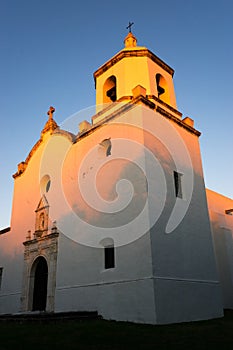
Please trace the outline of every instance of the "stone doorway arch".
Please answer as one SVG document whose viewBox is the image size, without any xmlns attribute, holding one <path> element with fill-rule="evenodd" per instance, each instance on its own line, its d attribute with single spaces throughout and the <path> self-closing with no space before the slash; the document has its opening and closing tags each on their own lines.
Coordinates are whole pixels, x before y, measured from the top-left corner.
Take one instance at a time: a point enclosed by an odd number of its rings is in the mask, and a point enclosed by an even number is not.
<svg viewBox="0 0 233 350">
<path fill-rule="evenodd" d="M 39 256 L 34 262 L 31 269 L 31 286 L 33 289 L 33 294 L 32 292 L 33 297 L 32 302 L 32 311 L 46 311 L 47 299 L 48 275 L 48 265 L 46 260 L 43 256 Z"/>
<path fill-rule="evenodd" d="M 34 233 L 29 232 L 24 243 L 25 248 L 24 255 L 24 265 L 22 285 L 21 304 L 21 312 L 25 312 L 34 310 L 50 312 L 53 312 L 55 307 L 56 272 L 58 248 L 58 241 L 59 233 L 54 222 L 52 226 L 48 225 L 44 230 L 39 230 L 37 225 L 38 223 L 36 220 L 36 229 Z"/>
</svg>

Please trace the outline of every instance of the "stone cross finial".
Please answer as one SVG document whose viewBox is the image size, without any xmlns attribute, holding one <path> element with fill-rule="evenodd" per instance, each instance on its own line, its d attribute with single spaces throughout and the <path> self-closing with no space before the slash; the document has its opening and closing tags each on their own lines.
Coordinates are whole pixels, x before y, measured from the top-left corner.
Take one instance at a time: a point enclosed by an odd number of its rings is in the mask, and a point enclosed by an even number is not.
<svg viewBox="0 0 233 350">
<path fill-rule="evenodd" d="M 48 117 L 49 115 L 49 120 L 52 120 L 53 118 L 53 113 L 55 112 L 55 108 L 51 106 L 50 105 L 49 111 L 47 113 Z"/>
<path fill-rule="evenodd" d="M 129 33 L 131 33 L 131 28 L 133 24 L 134 26 L 134 23 L 129 21 L 129 23 L 127 27 L 125 28 L 128 29 L 129 29 Z"/>
</svg>

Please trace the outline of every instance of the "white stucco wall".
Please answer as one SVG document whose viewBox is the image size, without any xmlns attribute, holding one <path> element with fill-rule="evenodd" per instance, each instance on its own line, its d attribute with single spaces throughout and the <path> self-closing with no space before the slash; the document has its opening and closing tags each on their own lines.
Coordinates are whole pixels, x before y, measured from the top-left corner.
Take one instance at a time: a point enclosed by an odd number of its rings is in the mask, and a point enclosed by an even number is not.
<svg viewBox="0 0 233 350">
<path fill-rule="evenodd" d="M 56 311 L 93 310 L 97 310 L 104 318 L 109 319 L 149 323 L 155 323 L 155 316 L 153 282 L 151 272 L 149 235 L 138 241 L 123 247 L 119 247 L 115 249 L 115 268 L 108 270 L 104 269 L 104 252 L 102 248 L 96 248 L 86 247 L 76 243 L 61 235 L 59 243 L 59 251 L 57 271 Z"/>
<path fill-rule="evenodd" d="M 24 247 L 22 243 L 26 238 L 28 229 L 34 232 L 35 224 L 35 211 L 41 197 L 40 180 L 46 174 L 50 176 L 52 186 L 46 195 L 49 204 L 50 224 L 55 220 L 59 231 L 56 275 L 54 281 L 56 288 L 54 303 L 54 311 L 62 311 L 97 310 L 104 318 L 109 319 L 162 324 L 218 317 L 222 315 L 222 306 L 207 207 L 198 137 L 185 129 L 170 121 L 164 124 L 164 117 L 147 108 L 138 106 L 120 115 L 115 119 L 74 143 L 61 132 L 47 136 L 33 155 L 24 173 L 15 180 L 15 186 L 11 228 L 11 232 L 1 236 L 1 264 L 4 268 L 2 287 L 0 297 L 0 313 L 19 312 L 23 279 Z M 179 199 L 178 213 L 184 209 L 184 202 L 188 203 L 184 217 L 171 232 L 166 233 L 167 224 L 175 204 L 175 196 L 173 170 L 182 171 L 184 179 L 182 183 L 183 199 Z M 104 267 L 104 253 L 102 241 L 112 238 L 115 246 L 115 268 L 107 270 Z M 121 210 L 104 213 L 117 199 L 122 205 L 133 189 L 133 196 L 127 205 Z M 112 229 L 132 222 L 144 212 L 144 218 L 125 232 L 120 229 L 116 232 Z M 111 139 L 111 155 L 107 157 L 101 141 Z M 94 199 L 96 188 L 100 196 L 97 202 L 102 204 L 98 209 L 93 209 L 90 200 Z M 189 191 L 186 175 L 190 173 L 191 163 L 193 177 L 192 181 L 193 191 Z M 116 185 L 122 178 L 127 180 L 119 193 Z M 88 223 L 96 229 L 93 237 L 88 230 Z M 149 228 L 137 235 L 144 226 Z M 182 154 L 182 146 L 186 153 Z"/>
<path fill-rule="evenodd" d="M 222 297 L 224 308 L 233 308 L 233 214 L 226 214 L 225 210 L 233 209 L 233 200 L 215 192 L 211 190 L 207 189 L 206 191 L 211 224 L 212 233 L 214 244 L 215 253 L 217 264 L 219 279 L 221 283 Z"/>
<path fill-rule="evenodd" d="M 208 213 L 198 137 L 184 128 L 178 126 L 171 122 L 172 126 L 176 129 L 184 143 L 185 150 L 189 153 L 190 160 L 186 159 L 184 153 L 180 153 L 179 165 L 174 162 L 175 156 L 171 156 L 165 146 L 158 143 L 154 145 L 156 155 L 164 166 L 167 188 L 167 201 L 161 216 L 151 231 L 153 264 L 153 271 L 155 282 L 155 291 L 156 309 L 158 322 L 164 323 L 175 322 L 181 322 L 185 320 L 197 320 L 222 316 L 222 306 L 219 279 L 217 273 Z M 184 211 L 181 222 L 170 232 L 166 233 L 167 223 L 174 207 L 176 199 L 180 206 L 175 217 Z M 176 198 L 173 171 L 181 168 L 182 177 L 181 181 L 183 198 Z M 187 178 L 191 178 L 191 166 L 193 178 L 188 185 Z M 179 147 L 174 141 L 174 148 Z"/>
<path fill-rule="evenodd" d="M 132 125 L 139 127 L 147 127 L 147 113 L 141 106 L 131 111 L 121 115 L 117 120 L 117 132 L 109 126 L 104 127 L 89 136 L 75 146 L 77 150 L 66 159 L 65 169 L 69 169 L 69 175 L 65 178 L 74 178 L 78 168 L 80 149 L 84 155 L 88 147 L 93 148 L 103 139 L 110 137 L 112 144 L 112 157 L 117 147 L 114 138 L 120 135 L 125 138 L 139 142 L 143 146 L 152 151 L 163 168 L 167 188 L 165 204 L 162 212 L 155 225 L 151 225 L 150 234 L 144 235 L 132 243 L 116 249 L 116 268 L 110 271 L 103 271 L 103 253 L 99 248 L 82 247 L 73 242 L 73 249 L 68 248 L 70 244 L 65 237 L 60 238 L 58 266 L 57 293 L 57 310 L 62 310 L 75 308 L 90 309 L 96 308 L 103 313 L 106 318 L 129 320 L 152 323 L 165 323 L 204 319 L 222 316 L 222 305 L 218 278 L 209 221 L 198 138 L 183 128 L 174 125 L 184 143 L 192 162 L 185 163 L 185 156 L 180 159 L 184 178 L 187 174 L 185 168 L 191 165 L 193 169 L 192 191 L 186 213 L 177 227 L 170 233 L 165 233 L 168 220 L 175 202 L 175 197 L 173 172 L 177 167 L 171 153 L 171 149 L 167 149 L 170 140 L 163 144 L 161 138 L 147 138 L 145 131 L 137 133 L 132 137 Z M 149 160 L 144 150 L 140 157 L 144 158 L 143 163 L 147 172 L 137 179 L 134 173 L 128 167 L 128 174 L 132 183 L 143 183 L 144 175 L 149 179 L 157 190 L 154 200 L 158 200 L 163 194 L 160 190 L 164 184 L 158 173 L 151 174 Z M 158 209 L 159 205 L 148 207 L 148 220 L 152 220 L 153 212 Z M 184 179 L 183 188 L 184 198 L 179 201 L 188 201 L 188 193 L 187 184 Z M 93 157 L 87 167 L 94 169 L 99 157 Z M 106 224 L 105 219 L 100 214 L 94 224 Z M 122 307 L 125 303 L 129 305 L 134 314 L 125 312 Z M 125 173 L 121 171 L 113 178 L 116 184 Z M 139 214 L 133 206 L 128 213 L 130 217 Z M 114 215 L 107 218 L 111 223 L 120 224 Z M 152 124 L 155 116 L 153 110 L 149 114 L 149 120 Z M 126 133 L 124 128 L 120 129 L 126 123 L 131 123 Z M 107 186 L 107 178 L 102 177 L 101 182 Z M 143 292 L 138 294 L 140 284 L 144 286 Z M 112 299 L 116 300 L 117 305 L 108 304 Z M 73 192 L 67 183 L 67 193 Z M 103 297 L 106 292 L 106 303 L 102 303 Z M 151 263 L 151 250 L 152 248 L 153 270 Z M 76 164 L 71 171 L 69 164 Z M 149 308 L 148 300 L 154 301 Z M 75 198 L 70 196 L 70 204 Z M 109 179 L 112 172 L 108 169 Z M 77 202 L 77 206 L 82 206 L 81 202 Z M 154 287 L 154 299 L 151 293 Z M 174 149 L 179 145 L 174 142 Z"/>
</svg>

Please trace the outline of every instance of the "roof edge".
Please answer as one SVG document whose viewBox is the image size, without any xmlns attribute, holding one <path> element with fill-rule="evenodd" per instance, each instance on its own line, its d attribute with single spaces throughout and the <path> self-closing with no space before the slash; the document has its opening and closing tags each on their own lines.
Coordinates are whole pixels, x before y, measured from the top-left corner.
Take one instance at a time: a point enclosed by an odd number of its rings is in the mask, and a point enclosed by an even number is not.
<svg viewBox="0 0 233 350">
<path fill-rule="evenodd" d="M 144 47 L 140 48 L 130 49 L 124 49 L 119 52 L 110 59 L 94 72 L 93 77 L 94 75 L 94 79 L 96 82 L 96 78 L 103 74 L 106 71 L 113 66 L 118 62 L 124 58 L 127 57 L 147 57 L 151 59 L 152 61 L 156 63 L 165 70 L 171 75 L 173 76 L 175 71 L 161 59 L 148 49 Z"/>
<path fill-rule="evenodd" d="M 15 179 L 23 174 L 27 167 L 29 163 L 29 162 L 33 155 L 39 147 L 42 142 L 43 142 L 43 138 L 45 134 L 45 133 L 50 132 L 50 135 L 61 135 L 66 137 L 73 143 L 75 139 L 75 135 L 65 130 L 61 130 L 59 126 L 56 123 L 57 127 L 56 128 L 52 127 L 51 129 L 46 129 L 44 128 L 41 133 L 41 137 L 40 138 L 32 148 L 25 160 L 19 163 L 18 166 L 17 172 L 12 175 L 13 178 Z"/>
</svg>

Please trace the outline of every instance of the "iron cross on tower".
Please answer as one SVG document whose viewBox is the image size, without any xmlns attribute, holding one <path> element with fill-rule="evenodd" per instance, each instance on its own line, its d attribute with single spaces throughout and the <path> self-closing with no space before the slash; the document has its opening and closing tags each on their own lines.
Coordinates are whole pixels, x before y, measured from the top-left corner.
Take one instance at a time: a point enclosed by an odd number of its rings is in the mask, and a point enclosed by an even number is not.
<svg viewBox="0 0 233 350">
<path fill-rule="evenodd" d="M 129 33 L 131 33 L 131 28 L 133 24 L 134 26 L 134 23 L 129 21 L 129 23 L 127 27 L 125 28 L 128 29 L 129 29 Z"/>
</svg>

